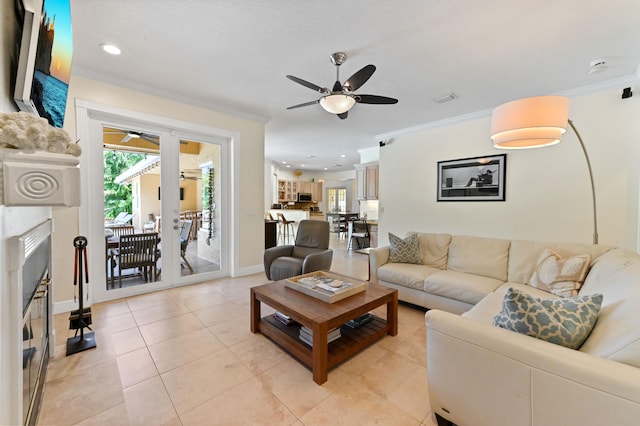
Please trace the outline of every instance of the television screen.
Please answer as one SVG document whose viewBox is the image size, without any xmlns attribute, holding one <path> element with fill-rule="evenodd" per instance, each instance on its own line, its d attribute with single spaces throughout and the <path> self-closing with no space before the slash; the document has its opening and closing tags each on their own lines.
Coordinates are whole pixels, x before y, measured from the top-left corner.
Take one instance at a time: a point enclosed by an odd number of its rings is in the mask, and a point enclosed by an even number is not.
<svg viewBox="0 0 640 426">
<path fill-rule="evenodd" d="M 14 97 L 19 108 L 46 118 L 50 124 L 56 127 L 63 127 L 69 83 L 73 48 L 70 7 L 70 0 L 37 0 L 24 3 L 24 18 L 15 93 Z"/>
</svg>

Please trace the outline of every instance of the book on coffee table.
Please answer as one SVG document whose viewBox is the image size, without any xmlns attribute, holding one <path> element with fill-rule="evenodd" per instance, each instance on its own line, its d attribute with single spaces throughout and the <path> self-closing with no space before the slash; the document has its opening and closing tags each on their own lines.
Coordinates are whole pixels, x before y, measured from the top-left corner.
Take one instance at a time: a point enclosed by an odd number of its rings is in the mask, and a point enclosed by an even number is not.
<svg viewBox="0 0 640 426">
<path fill-rule="evenodd" d="M 313 331 L 307 327 L 301 326 L 299 334 L 299 338 L 304 342 L 313 347 Z M 328 331 L 327 342 L 329 343 L 341 337 L 340 327 L 335 329 Z"/>
<path fill-rule="evenodd" d="M 366 283 L 343 276 L 324 271 L 316 271 L 310 273 L 290 278 L 285 280 L 285 286 L 296 290 L 329 303 L 333 303 L 340 300 L 363 291 L 366 289 Z"/>
</svg>

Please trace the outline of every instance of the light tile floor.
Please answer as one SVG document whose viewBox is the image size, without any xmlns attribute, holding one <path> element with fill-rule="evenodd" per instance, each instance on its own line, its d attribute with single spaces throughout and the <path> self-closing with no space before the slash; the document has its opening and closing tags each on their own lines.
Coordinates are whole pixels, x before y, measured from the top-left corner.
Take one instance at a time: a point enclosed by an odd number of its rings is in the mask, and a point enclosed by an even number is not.
<svg viewBox="0 0 640 426">
<path fill-rule="evenodd" d="M 250 333 L 249 324 L 249 288 L 267 282 L 264 274 L 218 280 L 94 305 L 92 311 L 97 348 L 65 357 L 66 339 L 69 335 L 67 314 L 55 315 L 55 325 L 59 345 L 49 367 L 38 425 L 328 425 L 435 425 L 428 401 L 426 376 L 424 311 L 403 305 L 399 306 L 399 334 L 394 337 L 388 336 L 330 371 L 327 382 L 321 386 L 313 382 L 311 372 L 262 335 Z M 346 241 L 332 234 L 334 254 L 332 270 L 361 279 L 367 279 L 367 256 L 346 250 Z M 264 313 L 273 311 L 263 306 Z M 384 307 L 377 314 L 384 316 Z"/>
</svg>

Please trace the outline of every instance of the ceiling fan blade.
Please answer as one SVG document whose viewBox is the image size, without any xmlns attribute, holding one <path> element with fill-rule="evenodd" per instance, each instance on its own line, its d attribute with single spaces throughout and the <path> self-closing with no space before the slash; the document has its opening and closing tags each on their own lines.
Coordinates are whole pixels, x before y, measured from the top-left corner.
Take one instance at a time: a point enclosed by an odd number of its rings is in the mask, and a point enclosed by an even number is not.
<svg viewBox="0 0 640 426">
<path fill-rule="evenodd" d="M 291 75 L 286 75 L 287 78 L 299 84 L 311 89 L 320 93 L 326 93 L 328 90 L 325 88 L 323 88 L 307 81 Z"/>
<path fill-rule="evenodd" d="M 343 88 L 345 90 L 351 91 L 351 92 L 355 91 L 363 85 L 372 75 L 375 72 L 376 68 L 375 66 L 370 64 L 371 65 L 367 65 L 358 71 L 345 81 Z"/>
<path fill-rule="evenodd" d="M 124 138 L 121 141 L 121 143 L 127 143 L 133 138 L 129 135 L 131 134 L 126 134 Z"/>
<path fill-rule="evenodd" d="M 355 95 L 356 102 L 366 104 L 395 104 L 399 101 L 397 99 L 383 96 L 373 95 Z"/>
<path fill-rule="evenodd" d="M 156 145 L 159 145 L 159 139 L 154 136 L 142 134 L 140 137 L 145 140 Z"/>
<path fill-rule="evenodd" d="M 288 110 L 298 108 L 315 104 L 319 103 L 319 100 L 316 100 L 312 101 L 296 105 L 285 108 Z"/>
<path fill-rule="evenodd" d="M 346 119 L 348 116 L 348 111 L 345 112 L 340 114 L 337 114 L 338 117 L 342 120 Z"/>
</svg>

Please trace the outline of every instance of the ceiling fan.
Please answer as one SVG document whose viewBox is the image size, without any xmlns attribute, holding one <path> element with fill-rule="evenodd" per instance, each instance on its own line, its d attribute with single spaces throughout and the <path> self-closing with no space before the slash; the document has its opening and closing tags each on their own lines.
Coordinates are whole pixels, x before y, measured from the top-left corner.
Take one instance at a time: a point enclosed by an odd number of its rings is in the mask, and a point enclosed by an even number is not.
<svg viewBox="0 0 640 426">
<path fill-rule="evenodd" d="M 142 139 L 152 143 L 159 146 L 159 137 L 153 134 L 129 130 L 119 129 L 105 129 L 104 134 L 123 134 L 123 139 L 119 142 L 123 143 L 127 143 L 135 139 Z"/>
<path fill-rule="evenodd" d="M 189 176 L 185 175 L 185 171 L 181 171 L 180 174 L 179 179 L 182 180 L 193 180 L 195 181 L 203 179 L 201 177 L 193 176 Z M 192 173 L 196 173 L 195 172 L 191 172 L 187 170 L 186 173 L 188 174 Z M 200 169 L 197 169 L 198 172 L 200 172 Z"/>
<path fill-rule="evenodd" d="M 288 110 L 316 104 L 320 104 L 326 111 L 335 114 L 341 119 L 346 119 L 348 115 L 348 111 L 357 103 L 368 104 L 394 104 L 398 102 L 398 99 L 383 96 L 362 94 L 354 94 L 355 91 L 368 81 L 377 68 L 373 65 L 367 65 L 358 71 L 343 83 L 340 82 L 339 73 L 339 67 L 347 60 L 347 55 L 343 52 L 337 52 L 330 55 L 331 62 L 336 66 L 336 81 L 333 86 L 332 91 L 325 87 L 321 87 L 307 81 L 291 75 L 285 76 L 289 79 L 295 82 L 322 94 L 320 99 L 288 107 Z"/>
</svg>

